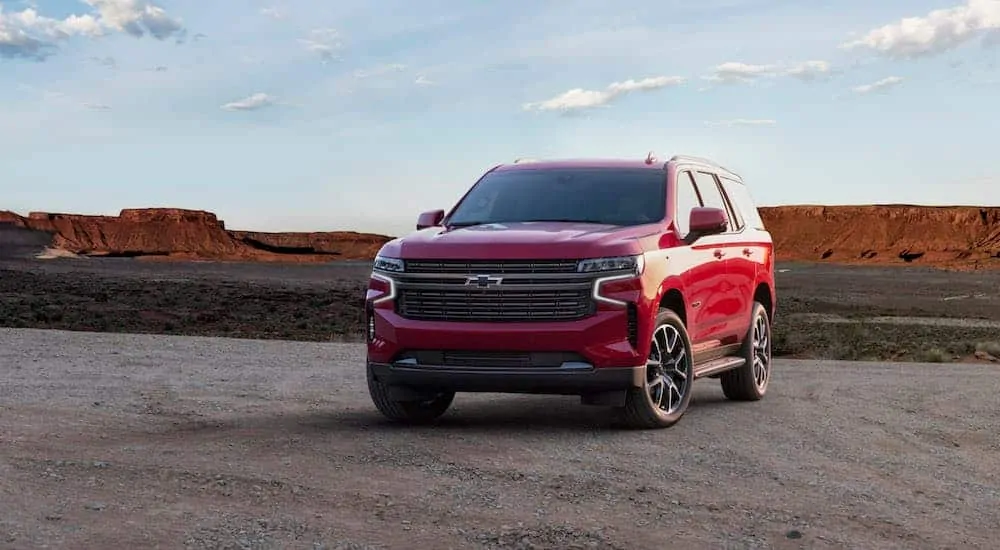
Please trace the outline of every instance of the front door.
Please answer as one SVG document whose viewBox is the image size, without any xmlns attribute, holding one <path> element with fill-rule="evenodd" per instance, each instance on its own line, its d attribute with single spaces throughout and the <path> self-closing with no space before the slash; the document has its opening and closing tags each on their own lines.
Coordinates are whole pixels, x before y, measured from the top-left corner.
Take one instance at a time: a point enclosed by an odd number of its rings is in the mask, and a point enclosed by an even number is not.
<svg viewBox="0 0 1000 550">
<path fill-rule="evenodd" d="M 746 326 L 744 290 L 740 287 L 745 285 L 740 267 L 745 264 L 743 260 L 744 245 L 728 204 L 723 197 L 719 182 L 714 174 L 701 170 L 694 170 L 692 175 L 703 206 L 721 209 L 727 215 L 727 228 L 725 233 L 704 237 L 693 245 L 710 251 L 718 272 L 711 290 L 713 294 L 709 301 L 712 311 L 706 313 L 713 321 L 713 339 L 724 345 L 733 344 L 743 337 Z"/>
<path fill-rule="evenodd" d="M 687 328 L 693 345 L 698 349 L 720 343 L 725 336 L 728 323 L 728 310 L 724 302 L 726 294 L 727 277 L 725 255 L 722 251 L 724 241 L 718 236 L 708 236 L 702 238 L 682 252 L 676 250 L 672 255 L 672 263 L 680 268 L 680 276 L 688 309 Z M 688 234 L 688 223 L 691 209 L 703 205 L 695 186 L 691 171 L 681 170 L 676 175 L 676 197 L 675 224 L 682 238 Z"/>
</svg>

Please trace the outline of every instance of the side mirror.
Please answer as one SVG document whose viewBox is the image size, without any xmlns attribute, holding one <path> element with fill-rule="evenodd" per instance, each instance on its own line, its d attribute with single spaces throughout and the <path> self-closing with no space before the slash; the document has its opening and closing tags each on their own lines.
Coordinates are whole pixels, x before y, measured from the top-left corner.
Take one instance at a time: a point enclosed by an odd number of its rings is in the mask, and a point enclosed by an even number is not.
<svg viewBox="0 0 1000 550">
<path fill-rule="evenodd" d="M 415 229 L 420 230 L 430 227 L 439 226 L 444 217 L 446 211 L 439 209 L 420 213 Z"/>
<path fill-rule="evenodd" d="M 712 207 L 696 207 L 691 209 L 689 220 L 689 234 L 686 240 L 689 244 L 702 237 L 722 233 L 727 230 L 728 222 L 727 216 L 724 210 Z"/>
</svg>

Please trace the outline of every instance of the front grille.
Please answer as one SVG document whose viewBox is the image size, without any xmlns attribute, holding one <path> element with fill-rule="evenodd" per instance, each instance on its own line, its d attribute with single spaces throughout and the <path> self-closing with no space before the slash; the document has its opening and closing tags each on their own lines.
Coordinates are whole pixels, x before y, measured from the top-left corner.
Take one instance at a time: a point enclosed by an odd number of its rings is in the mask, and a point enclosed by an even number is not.
<svg viewBox="0 0 1000 550">
<path fill-rule="evenodd" d="M 416 320 L 488 322 L 568 321 L 581 319 L 592 314 L 596 309 L 591 296 L 595 275 L 576 273 L 576 261 L 565 260 L 549 261 L 497 261 L 443 261 L 407 260 L 405 273 L 396 276 L 398 284 L 397 312 L 403 317 Z M 488 283 L 481 287 L 477 282 L 477 277 L 488 276 Z"/>
<path fill-rule="evenodd" d="M 402 288 L 398 294 L 398 314 L 411 319 L 458 321 L 544 321 L 581 319 L 591 313 L 593 307 L 589 290 L 556 290 L 546 291 L 524 290 L 442 290 L 438 291 Z"/>
</svg>

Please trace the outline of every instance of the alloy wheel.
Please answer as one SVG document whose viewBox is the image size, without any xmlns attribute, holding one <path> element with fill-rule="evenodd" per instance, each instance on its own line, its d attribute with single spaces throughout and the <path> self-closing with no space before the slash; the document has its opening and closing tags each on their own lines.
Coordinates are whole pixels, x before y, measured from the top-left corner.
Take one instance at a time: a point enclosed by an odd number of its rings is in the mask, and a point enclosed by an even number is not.
<svg viewBox="0 0 1000 550">
<path fill-rule="evenodd" d="M 664 324 L 654 331 L 650 353 L 646 366 L 647 391 L 654 406 L 666 414 L 672 414 L 679 409 L 691 384 L 690 357 L 683 338 L 675 327 Z"/>
<path fill-rule="evenodd" d="M 770 331 L 766 316 L 762 314 L 757 317 L 754 325 L 752 343 L 752 350 L 753 356 L 752 371 L 755 385 L 760 390 L 766 387 L 769 379 L 771 358 L 771 350 Z"/>
</svg>

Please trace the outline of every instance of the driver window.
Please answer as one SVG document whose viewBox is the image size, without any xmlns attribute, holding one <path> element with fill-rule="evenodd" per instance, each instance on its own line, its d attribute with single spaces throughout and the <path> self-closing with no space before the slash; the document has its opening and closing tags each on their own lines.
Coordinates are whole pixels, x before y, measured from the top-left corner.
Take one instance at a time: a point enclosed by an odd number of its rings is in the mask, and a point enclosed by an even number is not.
<svg viewBox="0 0 1000 550">
<path fill-rule="evenodd" d="M 691 209 L 702 205 L 693 183 L 691 172 L 685 171 L 677 174 L 676 183 L 676 191 L 674 223 L 681 238 L 686 237 L 689 231 L 689 222 Z"/>
</svg>

